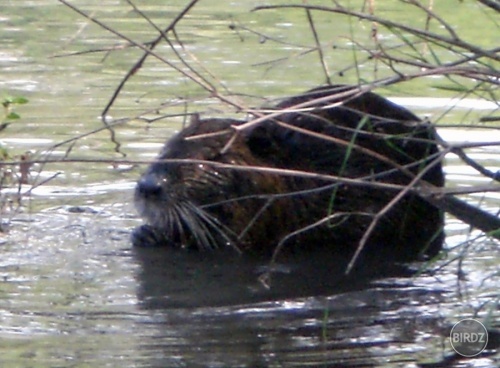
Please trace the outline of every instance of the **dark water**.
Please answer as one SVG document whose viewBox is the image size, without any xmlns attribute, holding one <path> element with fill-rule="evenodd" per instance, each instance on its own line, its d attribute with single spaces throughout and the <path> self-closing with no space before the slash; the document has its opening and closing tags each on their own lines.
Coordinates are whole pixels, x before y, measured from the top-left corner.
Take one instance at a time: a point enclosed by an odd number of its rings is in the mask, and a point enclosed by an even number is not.
<svg viewBox="0 0 500 368">
<path fill-rule="evenodd" d="M 360 277 L 345 278 L 335 261 L 321 255 L 281 260 L 268 290 L 257 279 L 268 263 L 230 254 L 221 255 L 130 249 L 130 230 L 141 223 L 132 206 L 132 187 L 144 166 L 113 165 L 112 161 L 120 158 L 106 130 L 81 139 L 72 148 L 70 159 L 107 159 L 103 162 L 35 165 L 32 171 L 32 183 L 45 182 L 41 186 L 24 185 L 21 192 L 30 191 L 17 205 L 18 186 L 2 188 L 2 221 L 9 230 L 0 237 L 0 367 L 345 367 L 416 367 L 420 364 L 442 362 L 442 366 L 469 367 L 497 367 L 500 359 L 493 347 L 475 359 L 453 360 L 448 329 L 462 318 L 473 317 L 498 330 L 499 244 L 452 218 L 447 219 L 447 259 L 431 267 L 435 272 L 405 278 L 398 269 L 368 280 Z M 39 158 L 62 157 L 70 146 L 57 143 L 103 126 L 98 117 L 122 77 L 140 54 L 131 50 L 105 56 L 97 53 L 59 58 L 53 56 L 118 44 L 119 40 L 71 12 L 56 1 L 0 1 L 0 92 L 29 98 L 30 103 L 17 109 L 22 118 L 0 133 L 0 140 L 13 156 L 29 151 Z M 253 95 L 278 96 L 301 91 L 323 82 L 314 57 L 300 56 L 301 44 L 312 45 L 309 31 L 297 27 L 304 22 L 303 14 L 275 12 L 263 14 L 247 13 L 254 3 L 201 2 L 178 31 L 201 60 L 234 90 Z M 201 97 L 202 93 L 164 65 L 151 61 L 140 75 L 135 76 L 110 113 L 113 117 L 132 116 L 181 96 Z M 410 95 L 388 94 L 421 115 L 436 119 L 454 103 L 455 108 L 440 121 L 445 125 L 494 111 L 495 105 L 471 98 L 455 102 L 449 100 L 454 95 L 417 81 Z M 181 126 L 182 119 L 174 118 L 147 125 L 138 119 L 118 127 L 117 136 L 128 159 L 152 159 L 165 139 Z M 150 40 L 156 34 L 134 15 L 125 2 L 78 1 L 74 3 L 137 40 Z M 460 187 L 491 183 L 451 155 L 447 160 L 447 187 Z M 450 142 L 500 141 L 499 129 L 441 128 L 440 133 Z M 170 7 L 159 1 L 147 1 L 140 5 L 162 26 L 186 3 L 175 0 Z M 277 47 L 254 34 L 233 32 L 227 27 L 235 21 L 296 44 Z M 472 149 L 471 157 L 495 171 L 500 165 L 499 146 Z M 493 213 L 500 207 L 499 192 L 467 197 L 472 202 Z M 337 44 L 349 31 L 349 25 L 335 18 L 322 23 Z M 214 115 L 232 112 L 206 98 L 191 108 Z M 253 65 L 292 55 L 289 61 L 273 68 Z M 475 8 L 465 9 L 453 7 L 453 19 L 467 16 Z M 480 31 L 490 43 L 486 24 L 470 30 L 471 39 Z M 343 66 L 349 64 L 350 53 L 335 61 Z M 356 76 L 347 74 L 341 82 L 352 82 Z M 171 106 L 166 113 L 177 113 L 180 108 Z"/>
</svg>

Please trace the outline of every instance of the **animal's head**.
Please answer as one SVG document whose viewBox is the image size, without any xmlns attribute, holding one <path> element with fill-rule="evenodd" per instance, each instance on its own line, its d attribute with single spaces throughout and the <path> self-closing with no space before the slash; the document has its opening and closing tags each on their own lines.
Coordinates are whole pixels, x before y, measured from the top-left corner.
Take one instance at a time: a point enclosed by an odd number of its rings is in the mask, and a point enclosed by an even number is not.
<svg viewBox="0 0 500 368">
<path fill-rule="evenodd" d="M 244 141 L 237 139 L 233 141 L 233 145 L 225 153 L 223 150 L 235 132 L 230 126 L 241 124 L 239 120 L 223 119 L 209 119 L 205 120 L 193 119 L 189 126 L 167 141 L 156 162 L 150 165 L 138 182 L 135 191 L 135 204 L 140 214 L 151 227 L 161 230 L 169 238 L 176 238 L 176 242 L 182 243 L 195 241 L 198 247 L 212 248 L 222 241 L 228 244 L 230 236 L 219 220 L 203 207 L 216 204 L 227 199 L 228 187 L 234 185 L 233 171 L 221 168 L 219 164 L 232 164 L 239 160 L 238 156 L 245 147 Z"/>
</svg>

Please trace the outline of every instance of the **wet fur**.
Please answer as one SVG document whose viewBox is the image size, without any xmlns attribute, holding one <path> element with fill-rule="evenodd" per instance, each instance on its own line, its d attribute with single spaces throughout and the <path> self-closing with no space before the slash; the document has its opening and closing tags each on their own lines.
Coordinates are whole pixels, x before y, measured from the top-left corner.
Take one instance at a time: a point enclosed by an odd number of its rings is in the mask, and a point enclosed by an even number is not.
<svg viewBox="0 0 500 368">
<path fill-rule="evenodd" d="M 158 159 L 182 159 L 203 160 L 204 163 L 159 162 L 152 164 L 138 182 L 135 194 L 136 207 L 148 223 L 134 230 L 133 243 L 137 246 L 157 246 L 166 245 L 196 249 L 211 249 L 229 246 L 241 251 L 270 255 L 281 240 L 297 230 L 302 229 L 330 215 L 334 215 L 330 221 L 289 238 L 287 244 L 303 248 L 322 246 L 335 253 L 351 255 L 372 219 L 398 192 L 366 186 L 353 186 L 312 179 L 222 168 L 213 163 L 301 170 L 351 178 L 371 177 L 372 181 L 407 185 L 412 178 L 390 164 L 357 149 L 288 129 L 276 122 L 283 123 L 353 143 L 384 156 L 416 174 L 429 163 L 428 156 L 437 152 L 432 129 L 407 110 L 370 92 L 336 107 L 329 107 L 335 100 L 313 104 L 314 110 L 305 112 L 287 112 L 240 134 L 225 153 L 221 153 L 234 133 L 232 127 L 245 122 L 231 119 L 194 119 L 190 125 L 168 141 Z M 371 237 L 366 251 L 389 255 L 396 260 L 412 260 L 424 253 L 433 256 L 441 247 L 443 218 L 441 212 L 414 195 L 407 195 L 382 218 Z M 277 110 L 284 110 L 297 104 L 347 90 L 347 86 L 334 86 L 313 90 L 275 105 Z M 424 175 L 425 180 L 439 186 L 443 185 L 443 174 L 439 163 Z M 208 133 L 207 137 L 191 139 Z"/>
</svg>

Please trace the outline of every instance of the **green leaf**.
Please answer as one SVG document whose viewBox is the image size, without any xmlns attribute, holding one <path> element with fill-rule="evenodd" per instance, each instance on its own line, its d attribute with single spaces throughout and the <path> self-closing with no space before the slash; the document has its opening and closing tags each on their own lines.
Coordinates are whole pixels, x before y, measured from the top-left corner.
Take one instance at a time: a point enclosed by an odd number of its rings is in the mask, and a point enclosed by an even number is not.
<svg viewBox="0 0 500 368">
<path fill-rule="evenodd" d="M 6 149 L 2 146 L 0 144 L 0 160 L 5 160 L 9 157 L 7 149 Z"/>
<path fill-rule="evenodd" d="M 12 97 L 8 96 L 3 99 L 2 104 L 5 108 L 7 108 L 12 105 L 22 105 L 28 103 L 29 101 L 27 98 L 23 97 Z"/>
<path fill-rule="evenodd" d="M 457 84 L 455 85 L 454 85 L 434 84 L 431 86 L 436 89 L 448 91 L 465 93 L 470 91 L 470 88 L 468 87 Z"/>
<path fill-rule="evenodd" d="M 494 230 L 487 233 L 488 236 L 498 239 L 500 239 L 500 228 L 495 230 Z"/>
<path fill-rule="evenodd" d="M 15 98 L 11 98 L 10 101 L 11 104 L 16 104 L 20 105 L 28 103 L 30 101 L 27 98 L 23 97 L 13 97 Z"/>
<path fill-rule="evenodd" d="M 17 113 L 13 112 L 11 112 L 6 116 L 6 120 L 15 120 L 20 119 L 20 117 Z"/>
</svg>

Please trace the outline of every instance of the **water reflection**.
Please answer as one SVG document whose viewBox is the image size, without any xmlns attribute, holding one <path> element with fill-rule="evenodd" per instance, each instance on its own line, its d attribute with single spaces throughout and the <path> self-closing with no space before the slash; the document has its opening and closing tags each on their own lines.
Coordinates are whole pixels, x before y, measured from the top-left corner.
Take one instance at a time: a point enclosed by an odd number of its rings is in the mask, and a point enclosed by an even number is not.
<svg viewBox="0 0 500 368">
<path fill-rule="evenodd" d="M 251 282 L 245 268 L 238 263 L 232 263 L 247 276 L 236 275 L 229 280 L 223 280 L 224 267 L 219 264 L 211 268 L 199 260 L 186 256 L 170 255 L 157 258 L 158 263 L 151 263 L 151 258 L 144 254 L 138 256 L 143 263 L 138 275 L 138 296 L 141 308 L 148 310 L 152 320 L 146 322 L 153 334 L 142 340 L 141 349 L 150 359 L 151 366 L 225 366 L 248 367 L 297 366 L 307 365 L 336 367 L 403 366 L 412 362 L 439 362 L 451 353 L 446 339 L 449 332 L 449 312 L 457 301 L 453 291 L 449 291 L 449 280 L 455 276 L 441 273 L 439 277 L 423 276 L 416 279 L 399 278 L 386 278 L 366 284 L 340 290 L 331 289 L 327 297 L 271 297 L 272 301 L 218 306 L 204 306 L 199 304 L 224 302 L 230 304 L 243 297 L 249 299 L 267 299 L 271 295 L 260 293 L 253 288 L 241 288 L 241 282 Z M 475 360 L 474 366 L 485 367 L 492 366 L 491 351 L 487 351 L 481 359 Z M 300 277 L 293 280 L 298 290 L 301 286 Z M 170 278 L 177 273 L 184 274 L 180 279 Z M 294 294 L 294 288 L 288 288 L 288 294 Z M 205 272 L 196 278 L 196 271 Z M 454 362 L 460 366 L 460 358 Z M 212 299 L 205 298 L 207 292 Z M 201 286 L 192 282 L 202 282 Z"/>
<path fill-rule="evenodd" d="M 375 279 L 391 277 L 408 277 L 416 272 L 406 266 L 389 263 L 375 257 L 360 259 L 359 265 L 348 275 L 344 274 L 349 259 L 320 248 L 313 251 L 279 255 L 277 264 L 270 265 L 268 258 L 255 258 L 248 255 L 237 254 L 232 249 L 203 252 L 169 249 L 141 248 L 133 249 L 133 253 L 140 266 L 137 276 L 138 286 L 138 297 L 142 307 L 148 309 L 206 307 L 249 303 L 270 300 L 286 299 L 350 291 L 364 288 Z M 270 277 L 265 284 L 259 279 L 270 271 Z"/>
<path fill-rule="evenodd" d="M 34 190 L 17 209 L 3 214 L 11 229 L 0 237 L 0 367 L 277 367 L 288 366 L 361 367 L 416 367 L 417 363 L 438 362 L 451 351 L 445 330 L 462 316 L 480 315 L 498 327 L 498 243 L 490 242 L 457 221 L 450 219 L 447 226 L 449 249 L 466 241 L 468 256 L 437 271 L 434 276 L 403 277 L 399 272 L 344 279 L 334 260 L 322 257 L 308 258 L 310 263 L 291 258 L 281 258 L 280 272 L 273 274 L 273 288 L 267 291 L 256 279 L 267 261 L 242 258 L 232 254 L 214 255 L 130 249 L 129 231 L 140 223 L 131 205 L 133 182 L 141 171 L 119 172 L 106 166 L 66 164 L 43 168 L 47 178 L 60 171 L 66 174 Z M 44 151 L 55 143 L 102 126 L 97 118 L 120 79 L 138 55 L 127 51 L 109 56 L 103 64 L 102 55 L 87 55 L 77 58 L 49 58 L 62 53 L 68 39 L 70 52 L 105 47 L 115 42 L 52 0 L 22 1 L 1 1 L 0 32 L 2 37 L 0 89 L 31 99 L 19 112 L 23 118 L 2 132 L 1 138 L 14 155 L 30 150 Z M 235 91 L 272 96 L 301 92 L 324 78 L 320 69 L 311 68 L 310 59 L 300 59 L 296 66 L 281 63 L 269 70 L 250 66 L 290 55 L 267 41 L 257 53 L 249 36 L 242 43 L 220 15 L 241 14 L 241 2 L 201 2 L 196 15 L 183 22 L 182 36 L 198 56 Z M 169 98 L 193 94 L 177 76 L 169 74 L 163 65 L 152 65 L 136 75 L 113 112 L 116 116 L 132 116 Z M 149 132 L 140 125 L 123 126 L 117 132 L 129 157 L 153 158 L 164 139 L 179 127 L 177 120 L 148 125 Z M 130 8 L 123 2 L 78 1 L 91 12 L 100 11 L 99 18 L 144 41 L 151 38 L 154 31 L 130 16 Z M 107 132 L 89 137 L 72 148 L 75 156 L 116 158 Z M 278 13 L 259 14 L 263 30 L 272 34 L 280 27 L 303 37 L 311 35 L 295 27 L 302 21 L 290 21 Z M 448 185 L 463 186 L 478 179 L 452 155 L 447 161 Z M 399 100 L 421 115 L 440 116 L 442 105 L 456 103 L 448 99 Z M 492 141 L 492 131 L 443 130 L 444 138 L 450 141 Z M 165 1 L 148 1 L 148 10 L 162 26 L 186 1 L 173 1 L 165 11 Z M 494 170 L 500 163 L 498 146 L 473 151 L 480 163 Z M 499 355 L 452 362 L 454 366 L 498 367 Z M 323 25 L 328 35 L 350 35 L 349 24 L 327 22 Z M 492 194 L 486 198 L 470 199 L 493 211 L 498 211 L 498 197 Z M 470 108 L 477 108 L 477 100 L 463 100 L 460 114 L 467 114 Z M 421 96 L 433 96 L 443 91 L 415 88 Z M 485 25 L 479 24 L 468 29 L 486 34 Z M 250 25 L 256 14 L 241 15 Z M 443 122 L 455 123 L 453 112 Z M 56 154 L 62 156 L 68 147 L 60 147 Z M 335 60 L 343 67 L 352 61 Z M 237 57 L 240 64 L 226 64 Z"/>
<path fill-rule="evenodd" d="M 162 252 L 141 249 L 135 252 L 142 265 L 138 273 L 138 297 L 140 307 L 150 311 L 156 332 L 142 347 L 148 354 L 155 351 L 162 356 L 154 358 L 152 365 L 211 366 L 241 366 L 250 367 L 319 365 L 344 367 L 373 366 L 386 362 L 399 363 L 408 360 L 408 352 L 415 354 L 431 345 L 436 355 L 442 342 L 441 332 L 445 318 L 439 311 L 441 302 L 447 297 L 443 288 L 418 285 L 405 278 L 385 279 L 370 285 L 369 278 L 351 278 L 340 282 L 332 276 L 332 266 L 328 270 L 329 278 L 321 272 L 321 267 L 306 270 L 311 279 L 304 279 L 306 266 L 297 264 L 288 265 L 290 272 L 275 282 L 276 287 L 266 291 L 256 281 L 256 271 L 262 264 L 242 259 L 217 257 L 208 259 L 197 254 Z M 325 297 L 318 296 L 318 288 L 324 287 Z M 303 297 L 309 293 L 315 297 Z"/>
<path fill-rule="evenodd" d="M 142 348 L 149 354 L 154 351 L 162 355 L 153 359 L 154 365 L 209 366 L 297 366 L 316 364 L 331 366 L 373 366 L 385 361 L 399 362 L 408 359 L 404 351 L 418 352 L 420 342 L 432 340 L 437 349 L 444 317 L 437 312 L 446 292 L 442 288 L 418 286 L 401 274 L 406 268 L 386 269 L 384 281 L 374 282 L 381 274 L 380 269 L 344 277 L 341 269 L 335 267 L 339 261 L 319 253 L 308 257 L 289 258 L 280 267 L 281 272 L 273 274 L 272 289 L 266 289 L 257 280 L 258 273 L 267 263 L 232 254 L 206 254 L 160 249 L 135 249 L 134 254 L 140 265 L 137 275 L 138 286 L 137 293 L 140 308 L 150 312 L 156 332 Z M 387 279 L 389 273 L 398 274 L 398 278 Z"/>
</svg>

